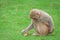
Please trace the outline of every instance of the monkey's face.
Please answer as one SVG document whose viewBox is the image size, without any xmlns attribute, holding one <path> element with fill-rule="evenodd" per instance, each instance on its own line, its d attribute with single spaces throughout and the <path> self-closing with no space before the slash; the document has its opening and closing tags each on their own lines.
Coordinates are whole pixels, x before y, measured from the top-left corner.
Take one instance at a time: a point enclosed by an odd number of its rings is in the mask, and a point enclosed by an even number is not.
<svg viewBox="0 0 60 40">
<path fill-rule="evenodd" d="M 39 19 L 40 18 L 40 14 L 37 12 L 33 12 L 30 14 L 30 18 L 34 19 L 35 20 Z"/>
</svg>

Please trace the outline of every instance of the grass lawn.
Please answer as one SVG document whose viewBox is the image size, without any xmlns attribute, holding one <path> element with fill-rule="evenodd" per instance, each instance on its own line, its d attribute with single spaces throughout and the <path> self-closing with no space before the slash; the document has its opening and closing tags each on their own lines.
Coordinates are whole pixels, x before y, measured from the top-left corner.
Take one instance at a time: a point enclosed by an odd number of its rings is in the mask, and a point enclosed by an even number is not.
<svg viewBox="0 0 60 40">
<path fill-rule="evenodd" d="M 0 40 L 60 40 L 60 0 L 0 0 Z M 55 27 L 55 29 L 53 33 L 47 36 L 32 36 L 32 33 L 35 31 L 33 30 L 29 31 L 29 32 L 31 35 L 27 36 L 27 37 L 23 35 L 21 35 L 21 30 L 25 28 L 30 24 L 31 20 L 29 17 L 29 13 L 31 9 L 35 9 L 33 8 L 41 9 L 49 13 L 52 17 L 54 21 Z"/>
</svg>

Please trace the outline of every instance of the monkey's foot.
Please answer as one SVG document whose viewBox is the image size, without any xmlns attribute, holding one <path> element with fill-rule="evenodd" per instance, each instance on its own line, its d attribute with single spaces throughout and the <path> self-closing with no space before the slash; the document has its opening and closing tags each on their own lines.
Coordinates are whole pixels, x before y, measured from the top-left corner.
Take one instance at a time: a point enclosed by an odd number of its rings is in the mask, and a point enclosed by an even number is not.
<svg viewBox="0 0 60 40">
<path fill-rule="evenodd" d="M 33 33 L 32 35 L 35 36 L 39 36 L 41 34 L 37 33 Z"/>
</svg>

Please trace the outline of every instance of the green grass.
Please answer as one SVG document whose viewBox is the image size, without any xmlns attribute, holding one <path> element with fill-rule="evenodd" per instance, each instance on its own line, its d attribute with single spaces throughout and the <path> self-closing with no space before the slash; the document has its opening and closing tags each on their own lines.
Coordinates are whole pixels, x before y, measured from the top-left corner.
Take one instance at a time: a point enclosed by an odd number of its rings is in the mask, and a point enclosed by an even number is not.
<svg viewBox="0 0 60 40">
<path fill-rule="evenodd" d="M 0 0 L 0 40 L 60 40 L 60 0 Z M 29 32 L 31 35 L 30 35 L 27 37 L 23 35 L 21 35 L 21 30 L 25 28 L 30 24 L 31 20 L 29 17 L 29 13 L 31 9 L 35 9 L 33 8 L 41 9 L 49 13 L 52 17 L 54 21 L 55 27 L 55 29 L 53 33 L 47 36 L 32 36 L 33 31 L 34 33 L 34 30 L 32 30 Z"/>
</svg>

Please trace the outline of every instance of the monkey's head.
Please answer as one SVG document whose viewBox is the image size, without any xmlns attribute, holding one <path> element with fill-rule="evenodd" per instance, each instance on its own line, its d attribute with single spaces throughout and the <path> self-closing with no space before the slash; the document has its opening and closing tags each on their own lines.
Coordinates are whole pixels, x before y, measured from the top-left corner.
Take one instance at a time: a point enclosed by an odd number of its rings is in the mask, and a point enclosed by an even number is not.
<svg viewBox="0 0 60 40">
<path fill-rule="evenodd" d="M 40 11 L 36 9 L 32 9 L 34 10 L 31 10 L 30 14 L 30 18 L 36 20 L 40 18 Z"/>
</svg>

